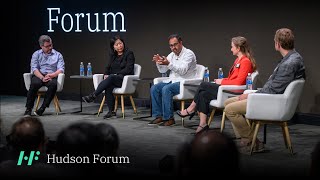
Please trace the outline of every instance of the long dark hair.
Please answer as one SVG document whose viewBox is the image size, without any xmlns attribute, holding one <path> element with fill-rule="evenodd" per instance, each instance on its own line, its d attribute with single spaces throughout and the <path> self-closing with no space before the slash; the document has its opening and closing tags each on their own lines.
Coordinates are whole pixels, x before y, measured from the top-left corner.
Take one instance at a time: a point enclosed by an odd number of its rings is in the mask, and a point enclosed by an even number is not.
<svg viewBox="0 0 320 180">
<path fill-rule="evenodd" d="M 114 36 L 110 39 L 110 43 L 111 53 L 113 55 L 117 55 L 117 51 L 115 51 L 114 46 L 114 45 L 117 39 L 118 40 L 122 41 L 122 42 L 124 45 L 124 52 L 127 50 L 125 42 L 122 37 L 119 36 L 121 35 L 116 35 Z"/>
</svg>

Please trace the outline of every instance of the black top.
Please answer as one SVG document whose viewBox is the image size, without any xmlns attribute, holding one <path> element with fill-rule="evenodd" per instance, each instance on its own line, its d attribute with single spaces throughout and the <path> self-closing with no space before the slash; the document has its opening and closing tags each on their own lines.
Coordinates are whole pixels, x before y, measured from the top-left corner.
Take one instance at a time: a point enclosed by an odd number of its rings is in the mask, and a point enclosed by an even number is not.
<svg viewBox="0 0 320 180">
<path fill-rule="evenodd" d="M 111 54 L 110 56 L 110 60 L 107 65 L 105 70 L 105 74 L 108 75 L 112 74 L 123 75 L 123 76 L 128 75 L 132 75 L 134 74 L 134 70 L 135 58 L 133 52 L 129 50 L 125 50 L 121 57 L 116 54 Z"/>
</svg>

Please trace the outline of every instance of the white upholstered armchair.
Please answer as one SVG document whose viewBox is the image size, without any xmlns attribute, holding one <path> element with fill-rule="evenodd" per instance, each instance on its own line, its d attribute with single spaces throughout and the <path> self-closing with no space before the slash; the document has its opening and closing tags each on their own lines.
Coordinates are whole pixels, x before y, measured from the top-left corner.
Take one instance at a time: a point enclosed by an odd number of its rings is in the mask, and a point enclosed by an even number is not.
<svg viewBox="0 0 320 180">
<path fill-rule="evenodd" d="M 134 75 L 125 75 L 122 84 L 123 85 L 119 88 L 115 88 L 113 89 L 113 93 L 115 96 L 116 97 L 115 102 L 115 107 L 114 112 L 118 111 L 117 110 L 118 100 L 118 96 L 122 97 L 121 98 L 121 102 L 122 114 L 123 118 L 125 117 L 124 108 L 124 96 L 129 96 L 135 113 L 137 113 L 137 112 L 132 96 L 135 93 L 137 82 L 133 81 L 139 79 L 141 72 L 141 66 L 138 64 L 134 64 Z M 94 87 L 96 90 L 98 86 L 103 80 L 103 78 L 104 74 L 94 74 L 93 77 L 93 81 Z M 104 103 L 105 103 L 105 96 L 104 96 L 100 105 L 97 116 L 99 116 L 102 111 Z"/>
<path fill-rule="evenodd" d="M 295 112 L 298 105 L 299 100 L 303 91 L 303 88 L 305 81 L 304 79 L 299 79 L 291 82 L 287 87 L 283 94 L 273 94 L 253 93 L 248 95 L 247 105 L 246 118 L 254 124 L 254 134 L 251 147 L 251 155 L 256 140 L 260 125 L 265 124 L 276 124 L 281 126 L 286 147 L 292 155 L 293 151 L 289 133 L 288 124 L 287 122 L 292 118 Z"/>
<path fill-rule="evenodd" d="M 210 101 L 210 106 L 214 107 L 213 108 L 208 121 L 208 125 L 209 127 L 213 119 L 216 109 L 224 109 L 224 103 L 226 99 L 236 96 L 236 95 L 223 92 L 223 90 L 244 90 L 246 89 L 246 85 L 221 85 L 218 90 L 217 99 L 213 100 Z M 256 71 L 252 73 L 252 77 L 253 85 L 255 86 L 259 73 L 260 72 Z M 225 123 L 225 112 L 223 111 L 222 119 L 221 124 L 221 132 L 223 131 Z M 235 130 L 235 134 L 237 135 L 237 133 Z"/>
<path fill-rule="evenodd" d="M 57 81 L 57 91 L 55 92 L 61 92 L 63 90 L 65 75 L 64 73 L 60 73 L 58 76 Z M 27 91 L 29 91 L 31 82 L 32 73 L 25 73 L 23 74 L 25 86 Z M 41 95 L 42 95 L 47 91 L 47 87 L 45 85 L 38 90 L 37 97 L 35 112 L 38 109 Z M 56 114 L 58 115 L 61 110 L 61 108 L 56 94 L 53 99 L 53 101 L 55 106 Z"/>
</svg>

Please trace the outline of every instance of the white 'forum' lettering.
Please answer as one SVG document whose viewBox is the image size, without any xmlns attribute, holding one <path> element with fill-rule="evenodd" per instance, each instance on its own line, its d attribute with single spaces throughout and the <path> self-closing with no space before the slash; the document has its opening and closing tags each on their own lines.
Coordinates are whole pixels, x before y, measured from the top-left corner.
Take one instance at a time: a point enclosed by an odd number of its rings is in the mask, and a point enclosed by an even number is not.
<svg viewBox="0 0 320 180">
<path fill-rule="evenodd" d="M 61 29 L 65 32 L 70 32 L 74 30 L 74 32 L 82 32 L 82 23 L 87 23 L 87 27 L 88 31 L 93 33 L 96 32 L 100 32 L 102 26 L 102 32 L 109 32 L 110 27 L 107 25 L 112 23 L 112 27 L 111 32 L 126 32 L 126 30 L 124 26 L 125 22 L 125 17 L 123 13 L 122 12 L 112 13 L 114 12 L 102 13 L 103 23 L 103 25 L 101 25 L 99 19 L 102 16 L 98 14 L 100 13 L 94 13 L 94 17 L 95 21 L 91 21 L 91 16 L 93 16 L 89 13 L 83 14 L 85 13 L 77 13 L 73 16 L 69 13 L 64 13 L 62 16 L 60 13 L 60 8 L 47 8 L 49 15 L 48 19 L 49 21 L 49 27 L 48 32 L 54 32 L 53 25 L 56 25 L 55 24 L 59 25 L 59 21 L 60 19 Z M 117 28 L 117 24 L 120 20 L 121 22 L 121 28 L 119 31 Z M 110 23 L 110 19 L 112 22 Z"/>
</svg>

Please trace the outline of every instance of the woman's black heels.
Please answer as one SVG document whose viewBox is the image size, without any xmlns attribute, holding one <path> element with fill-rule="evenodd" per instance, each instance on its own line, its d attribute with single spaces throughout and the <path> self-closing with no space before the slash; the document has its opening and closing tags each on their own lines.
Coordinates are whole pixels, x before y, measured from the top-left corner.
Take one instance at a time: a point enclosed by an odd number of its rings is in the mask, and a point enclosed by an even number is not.
<svg viewBox="0 0 320 180">
<path fill-rule="evenodd" d="M 202 126 L 199 125 L 199 127 L 203 128 L 201 130 L 197 132 L 191 133 L 193 135 L 198 135 L 203 133 L 204 132 L 205 132 L 209 130 L 209 126 L 208 125 Z"/>
<path fill-rule="evenodd" d="M 184 117 L 190 116 L 189 119 L 190 121 L 192 119 L 195 114 L 195 112 L 191 113 L 188 112 L 186 108 L 187 115 L 182 115 L 180 110 L 176 111 L 176 113 L 182 118 L 186 118 Z"/>
</svg>

